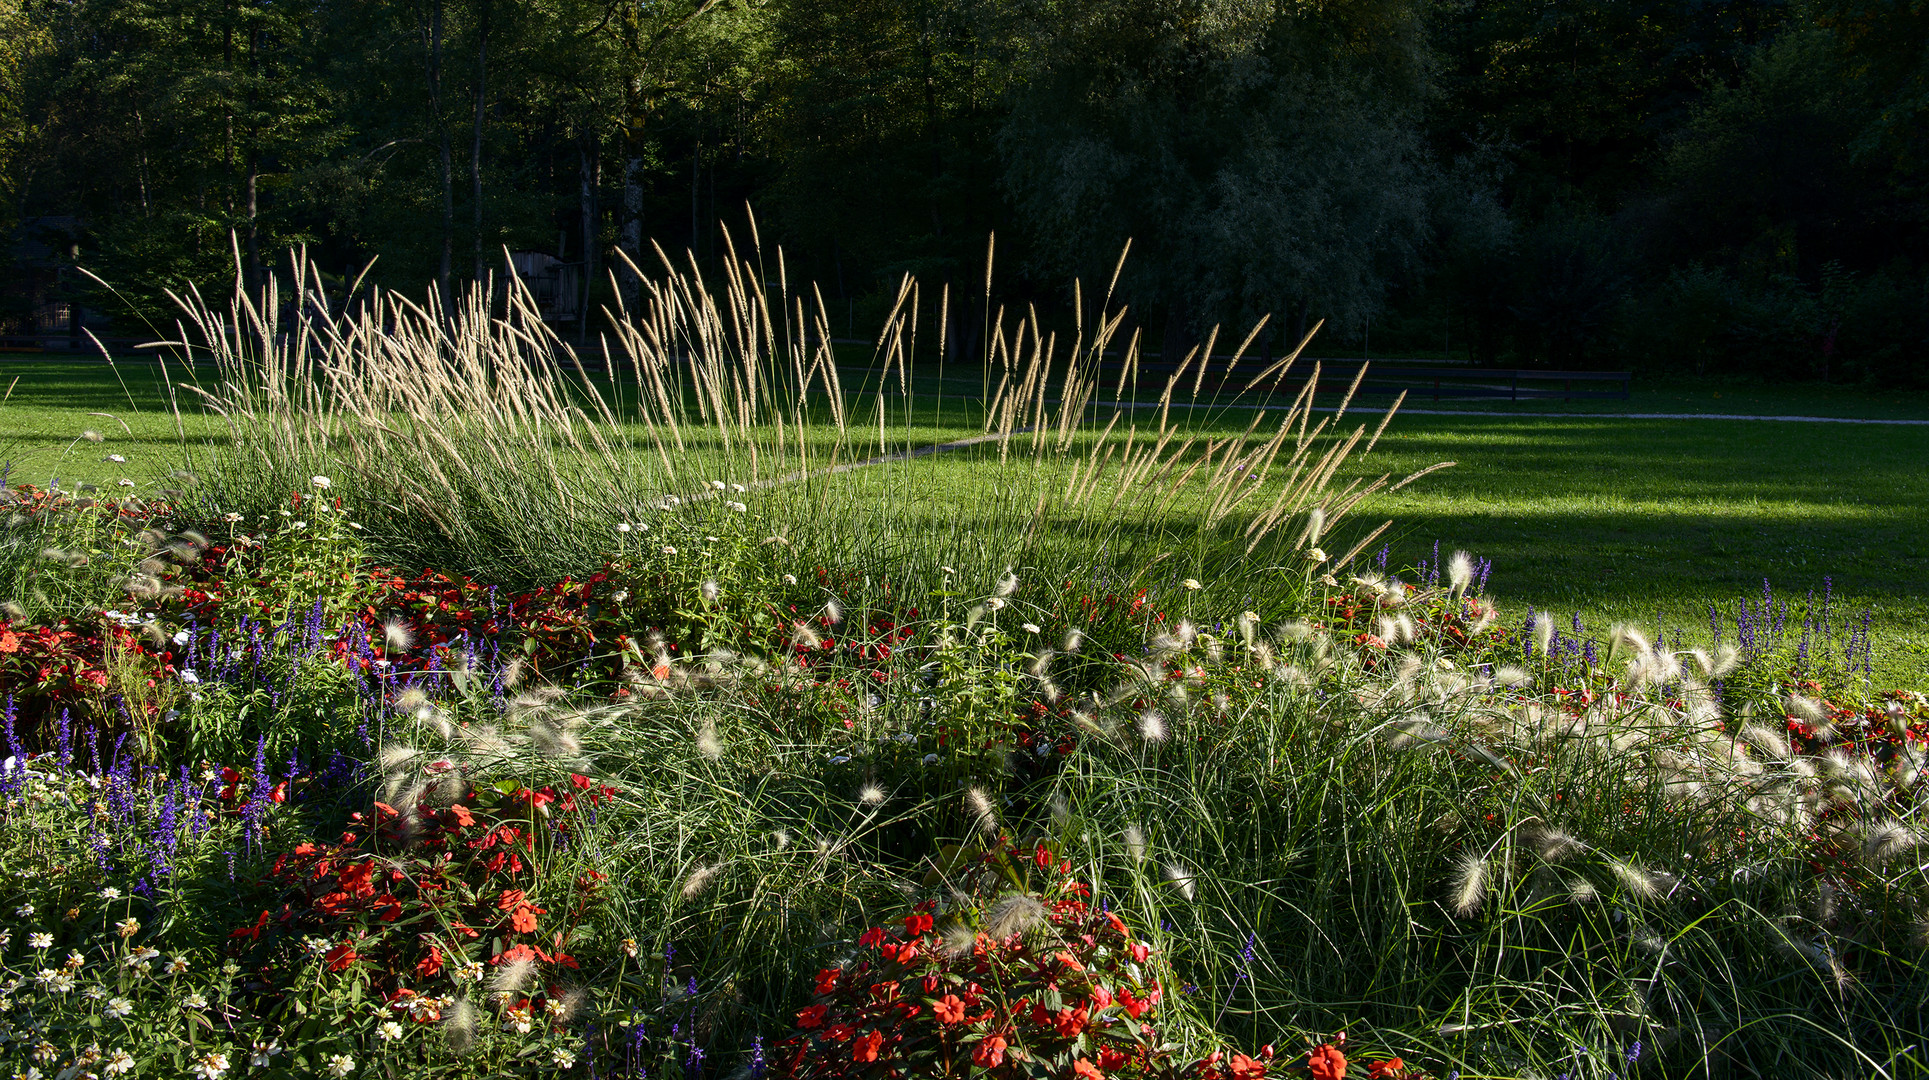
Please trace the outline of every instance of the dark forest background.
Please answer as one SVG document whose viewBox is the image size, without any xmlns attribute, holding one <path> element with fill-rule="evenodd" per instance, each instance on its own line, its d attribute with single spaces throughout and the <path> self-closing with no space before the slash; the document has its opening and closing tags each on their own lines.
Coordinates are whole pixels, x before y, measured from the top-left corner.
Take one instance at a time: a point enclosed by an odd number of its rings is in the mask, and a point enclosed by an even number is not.
<svg viewBox="0 0 1929 1080">
<path fill-rule="evenodd" d="M 651 239 L 712 267 L 726 251 L 721 222 L 743 246 L 753 206 L 764 243 L 785 246 L 789 278 L 818 281 L 839 333 L 872 329 L 905 272 L 953 287 L 954 344 L 971 351 L 988 234 L 998 234 L 997 300 L 1069 307 L 1072 278 L 1104 282 L 1127 238 L 1134 244 L 1119 290 L 1154 343 L 1270 311 L 1282 336 L 1327 319 L 1321 348 L 1527 366 L 1612 367 L 1916 385 L 1929 380 L 1929 0 L 305 0 L 0 0 L 0 226 L 14 245 L 0 319 L 23 325 L 53 302 L 80 303 L 127 331 L 168 312 L 163 288 L 228 287 L 236 262 L 257 286 L 301 243 L 328 273 L 411 291 L 502 273 L 504 248 L 540 253 L 597 283 L 591 305 L 609 304 L 612 248 L 652 264 Z M 117 284 L 120 298 L 90 292 L 75 263 Z"/>
</svg>

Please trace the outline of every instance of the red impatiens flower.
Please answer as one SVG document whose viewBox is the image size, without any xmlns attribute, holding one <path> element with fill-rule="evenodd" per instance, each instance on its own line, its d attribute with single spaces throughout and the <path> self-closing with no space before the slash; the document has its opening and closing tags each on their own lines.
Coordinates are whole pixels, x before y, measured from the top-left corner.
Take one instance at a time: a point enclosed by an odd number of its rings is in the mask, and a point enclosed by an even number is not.
<svg viewBox="0 0 1929 1080">
<path fill-rule="evenodd" d="M 1088 1060 L 1081 1057 L 1075 1061 L 1073 1067 L 1074 1075 L 1082 1080 L 1105 1080 L 1105 1076 L 1101 1069 Z"/>
<path fill-rule="evenodd" d="M 934 925 L 932 917 L 928 914 L 920 912 L 906 917 L 903 921 L 908 935 L 914 937 L 918 936 L 931 930 Z"/>
<path fill-rule="evenodd" d="M 1229 1072 L 1230 1080 L 1262 1080 L 1267 1074 L 1267 1066 L 1262 1062 L 1256 1060 L 1242 1053 L 1233 1053 L 1229 1063 Z"/>
<path fill-rule="evenodd" d="M 853 1059 L 858 1062 L 873 1062 L 877 1060 L 884 1038 L 882 1032 L 870 1031 L 857 1037 L 853 1044 Z"/>
<path fill-rule="evenodd" d="M 442 971 L 443 965 L 443 955 L 438 946 L 432 944 L 428 955 L 416 965 L 415 970 L 417 976 L 424 979 L 434 977 Z"/>
<path fill-rule="evenodd" d="M 358 958 L 358 954 L 353 944 L 349 942 L 343 942 L 328 950 L 324 956 L 328 970 L 338 972 L 346 969 Z"/>
<path fill-rule="evenodd" d="M 979 1042 L 973 1053 L 973 1062 L 983 1068 L 994 1068 L 1002 1064 L 1008 1044 L 1004 1037 L 997 1035 L 989 1035 Z"/>
<path fill-rule="evenodd" d="M 1403 1059 L 1396 1057 L 1387 1060 L 1370 1063 L 1367 1069 L 1368 1080 L 1383 1080 L 1403 1075 L 1405 1070 Z"/>
<path fill-rule="evenodd" d="M 1344 1080 L 1347 1072 L 1347 1060 L 1336 1045 L 1326 1044 L 1314 1049 L 1310 1054 L 1307 1066 L 1313 1080 Z"/>
<path fill-rule="evenodd" d="M 829 1010 L 829 1006 L 822 1004 L 817 1004 L 806 1007 L 797 1013 L 799 1028 L 813 1029 L 821 1026 Z"/>
<path fill-rule="evenodd" d="M 947 994 L 934 1003 L 934 1014 L 942 1024 L 955 1024 L 964 1022 L 966 1015 L 966 1004 L 954 994 Z"/>
</svg>

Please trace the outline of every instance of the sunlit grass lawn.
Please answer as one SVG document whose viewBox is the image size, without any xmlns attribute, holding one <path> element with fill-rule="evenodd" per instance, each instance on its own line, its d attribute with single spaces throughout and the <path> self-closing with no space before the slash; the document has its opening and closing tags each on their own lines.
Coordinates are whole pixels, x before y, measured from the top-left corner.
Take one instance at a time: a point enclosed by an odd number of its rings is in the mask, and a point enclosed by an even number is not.
<svg viewBox="0 0 1929 1080">
<path fill-rule="evenodd" d="M 1508 417 L 1407 415 L 1395 420 L 1373 455 L 1353 463 L 1352 470 L 1402 474 L 1443 459 L 1459 465 L 1361 507 L 1355 525 L 1391 517 L 1391 565 L 1408 566 L 1458 546 L 1495 561 L 1490 590 L 1519 616 L 1527 605 L 1583 616 L 1592 628 L 1627 620 L 1706 637 L 1711 603 L 1731 616 L 1738 599 L 1759 599 L 1765 579 L 1799 611 L 1808 592 L 1832 588 L 1837 617 L 1874 611 L 1877 683 L 1917 686 L 1929 670 L 1929 428 L 1716 420 L 1594 419 L 1559 415 L 1564 412 L 1716 412 L 1926 418 L 1921 401 L 1842 388 L 1760 387 L 1714 381 L 1648 383 L 1627 403 L 1460 403 L 1467 409 L 1514 410 Z M 0 389 L 20 378 L 0 412 L 0 461 L 10 461 L 13 482 L 113 483 L 122 476 L 149 480 L 179 460 L 179 434 L 193 441 L 217 437 L 221 427 L 184 397 L 180 432 L 154 365 L 123 362 L 116 373 L 99 364 L 12 361 L 0 368 Z M 975 397 L 980 381 L 974 370 L 945 379 L 942 409 L 925 381 L 910 441 L 919 444 L 979 434 Z M 938 504 L 971 502 L 986 490 L 985 464 L 966 456 L 924 462 L 919 489 Z M 1250 411 L 1221 414 L 1215 427 L 1244 429 Z M 86 428 L 109 437 L 101 445 L 75 441 Z M 846 375 L 847 390 L 863 384 L 856 372 Z M 900 420 L 888 434 L 904 439 Z"/>
</svg>

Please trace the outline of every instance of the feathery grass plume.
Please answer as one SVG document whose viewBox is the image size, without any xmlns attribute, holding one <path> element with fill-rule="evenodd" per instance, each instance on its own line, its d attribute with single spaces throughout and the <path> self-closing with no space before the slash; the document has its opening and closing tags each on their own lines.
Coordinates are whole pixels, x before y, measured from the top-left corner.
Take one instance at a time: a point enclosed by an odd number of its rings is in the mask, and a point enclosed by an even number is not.
<svg viewBox="0 0 1929 1080">
<path fill-rule="evenodd" d="M 1023 894 L 1012 894 L 997 902 L 986 915 L 985 930 L 991 937 L 1002 940 L 1015 935 L 1030 935 L 1048 926 L 1048 912 L 1038 900 Z"/>
<path fill-rule="evenodd" d="M 1501 665 L 1494 673 L 1494 681 L 1496 685 L 1507 687 L 1518 687 L 1529 683 L 1533 677 L 1525 670 L 1515 665 Z"/>
<path fill-rule="evenodd" d="M 571 729 L 571 717 L 554 717 L 541 713 L 530 716 L 528 731 L 531 746 L 543 756 L 559 759 L 571 759 L 580 756 L 582 750 L 580 741 Z"/>
<path fill-rule="evenodd" d="M 1453 595 L 1458 596 L 1464 593 L 1471 582 L 1473 573 L 1473 559 L 1465 550 L 1456 550 L 1451 554 L 1447 568 L 1450 591 Z"/>
<path fill-rule="evenodd" d="M 476 1009 L 467 997 L 457 1000 L 445 1014 L 443 1025 L 444 1035 L 451 1051 L 457 1054 L 466 1054 L 474 1047 L 476 1032 Z"/>
<path fill-rule="evenodd" d="M 536 969 L 536 961 L 529 959 L 520 959 L 501 966 L 491 981 L 489 989 L 492 994 L 513 996 L 521 992 Z"/>
<path fill-rule="evenodd" d="M 391 742 L 382 746 L 378 752 L 377 759 L 378 768 L 385 772 L 393 772 L 406 768 L 421 752 L 417 749 L 398 742 Z"/>
<path fill-rule="evenodd" d="M 1181 864 L 1174 862 L 1163 864 L 1163 871 L 1168 883 L 1174 887 L 1185 900 L 1192 901 L 1196 896 L 1196 876 L 1195 872 Z"/>
<path fill-rule="evenodd" d="M 700 727 L 694 744 L 700 755 L 712 761 L 719 761 L 723 755 L 723 747 L 719 738 L 714 719 L 706 718 Z"/>
<path fill-rule="evenodd" d="M 844 613 L 842 605 L 834 598 L 827 601 L 822 610 L 822 614 L 826 622 L 831 625 L 838 625 L 843 621 Z"/>
<path fill-rule="evenodd" d="M 875 782 L 867 782 L 859 787 L 856 800 L 861 804 L 867 806 L 878 806 L 884 801 L 886 796 L 882 787 Z"/>
<path fill-rule="evenodd" d="M 723 863 L 699 864 L 686 878 L 680 889 L 680 895 L 685 901 L 693 900 L 704 892 L 723 869 Z"/>
<path fill-rule="evenodd" d="M 1599 899 L 1599 893 L 1594 883 L 1585 877 L 1576 876 L 1569 880 L 1568 891 L 1569 902 L 1576 904 L 1587 904 L 1595 902 Z"/>
<path fill-rule="evenodd" d="M 1067 630 L 1062 646 L 1062 651 L 1068 654 L 1077 653 L 1086 639 L 1085 632 L 1078 628 L 1074 627 Z"/>
<path fill-rule="evenodd" d="M 1317 546 L 1326 524 L 1326 513 L 1323 506 L 1314 506 L 1308 511 L 1307 526 L 1302 536 L 1301 541 L 1297 546 Z"/>
<path fill-rule="evenodd" d="M 943 949 L 946 955 L 954 959 L 969 954 L 977 943 L 977 931 L 966 922 L 953 918 L 947 922 L 942 931 L 941 940 Z"/>
<path fill-rule="evenodd" d="M 1167 721 L 1162 713 L 1154 709 L 1147 709 L 1139 714 L 1136 723 L 1136 728 L 1141 738 L 1148 743 L 1161 743 L 1168 737 Z"/>
<path fill-rule="evenodd" d="M 1125 826 L 1122 837 L 1128 856 L 1137 861 L 1146 860 L 1148 851 L 1147 844 L 1143 831 L 1140 826 L 1135 823 L 1130 823 Z"/>
<path fill-rule="evenodd" d="M 1550 648 L 1555 632 L 1555 618 L 1550 611 L 1537 611 L 1535 615 L 1533 634 L 1536 651 L 1544 660 Z"/>
<path fill-rule="evenodd" d="M 1923 844 L 1923 837 L 1898 821 L 1889 820 L 1874 824 L 1869 828 L 1863 844 L 1863 855 L 1870 865 L 1879 867 Z"/>
<path fill-rule="evenodd" d="M 965 806 L 972 823 L 987 836 L 996 836 L 999 828 L 999 818 L 991 798 L 981 787 L 974 785 L 966 788 L 964 799 Z"/>
<path fill-rule="evenodd" d="M 387 650 L 401 651 L 411 648 L 414 643 L 414 636 L 408 627 L 399 620 L 391 619 L 383 623 L 384 645 Z"/>
<path fill-rule="evenodd" d="M 1016 592 L 1020 584 L 1020 580 L 1015 574 L 1012 568 L 1008 566 L 994 588 L 994 596 L 1000 598 L 1009 597 Z"/>
<path fill-rule="evenodd" d="M 1253 648 L 1258 640 L 1260 620 L 1256 612 L 1245 610 L 1235 619 L 1235 626 L 1242 642 L 1248 649 Z"/>
<path fill-rule="evenodd" d="M 1453 881 L 1451 904 L 1453 911 L 1461 917 L 1470 917 L 1478 912 L 1485 899 L 1489 869 L 1488 860 L 1480 853 L 1469 851 L 1459 857 Z"/>
<path fill-rule="evenodd" d="M 1790 756 L 1790 748 L 1786 737 L 1758 723 L 1748 723 L 1743 725 L 1739 733 L 1740 739 L 1766 756 L 1778 760 L 1787 760 Z"/>
<path fill-rule="evenodd" d="M 821 639 L 807 621 L 799 620 L 793 623 L 791 640 L 794 646 L 808 648 L 818 648 L 821 644 Z"/>
<path fill-rule="evenodd" d="M 1587 851 L 1589 847 L 1569 831 L 1548 825 L 1536 825 L 1526 832 L 1526 840 L 1535 853 L 1548 862 L 1561 862 Z"/>
<path fill-rule="evenodd" d="M 1029 674 L 1038 679 L 1046 679 L 1051 664 L 1057 655 L 1056 651 L 1048 648 L 1037 654 L 1028 668 Z"/>
<path fill-rule="evenodd" d="M 720 585 L 714 580 L 705 580 L 699 587 L 700 595 L 704 602 L 712 604 L 716 603 L 720 595 Z"/>
<path fill-rule="evenodd" d="M 1628 894 L 1643 900 L 1657 899 L 1662 894 L 1661 885 L 1656 876 L 1629 861 L 1613 858 L 1608 859 L 1609 868 Z"/>
</svg>

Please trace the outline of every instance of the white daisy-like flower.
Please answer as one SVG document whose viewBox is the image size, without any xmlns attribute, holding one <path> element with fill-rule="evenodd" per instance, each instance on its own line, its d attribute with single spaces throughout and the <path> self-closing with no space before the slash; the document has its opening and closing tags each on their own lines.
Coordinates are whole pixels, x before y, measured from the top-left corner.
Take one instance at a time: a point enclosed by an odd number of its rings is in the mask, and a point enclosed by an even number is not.
<svg viewBox="0 0 1929 1080">
<path fill-rule="evenodd" d="M 291 527 L 297 529 L 306 528 L 309 523 L 305 520 L 298 520 L 293 522 Z"/>
<path fill-rule="evenodd" d="M 1202 584 L 1199 580 L 1192 578 L 1186 578 L 1182 583 L 1183 587 L 1190 591 L 1195 591 L 1203 588 Z"/>
<path fill-rule="evenodd" d="M 453 977 L 459 981 L 474 983 L 481 981 L 485 974 L 484 965 L 479 961 L 470 961 L 453 970 Z"/>
<path fill-rule="evenodd" d="M 170 975 L 176 975 L 184 973 L 189 969 L 189 963 L 185 957 L 177 955 L 172 957 L 165 968 L 165 972 Z"/>
<path fill-rule="evenodd" d="M 110 462 L 118 464 L 125 463 L 127 459 L 122 455 L 117 453 L 108 455 L 104 459 Z"/>
<path fill-rule="evenodd" d="M 103 1015 L 111 1019 L 120 1019 L 132 1015 L 134 1008 L 133 1002 L 128 998 L 116 996 L 109 999 L 103 1007 Z"/>
<path fill-rule="evenodd" d="M 124 938 L 133 937 L 141 928 L 141 923 L 136 919 L 130 917 L 116 924 L 117 933 Z"/>
<path fill-rule="evenodd" d="M 381 1024 L 377 1029 L 377 1035 L 383 1042 L 391 1042 L 399 1040 L 403 1037 L 404 1031 L 401 1025 L 397 1021 L 390 1020 Z"/>
<path fill-rule="evenodd" d="M 355 1068 L 355 1062 L 349 1054 L 343 1053 L 328 1055 L 326 1069 L 329 1074 L 339 1080 L 348 1076 Z"/>
<path fill-rule="evenodd" d="M 182 668 L 178 674 L 178 677 L 181 682 L 191 685 L 197 684 L 201 681 L 198 673 L 192 668 Z"/>
<path fill-rule="evenodd" d="M 191 992 L 182 998 L 180 1003 L 183 1008 L 194 1010 L 201 1010 L 207 1008 L 208 1004 L 206 997 L 198 992 Z"/>
<path fill-rule="evenodd" d="M 733 483 L 729 486 L 733 492 L 740 494 L 744 493 L 748 490 L 745 485 L 738 483 Z"/>
<path fill-rule="evenodd" d="M 50 933 L 44 932 L 34 932 L 29 935 L 28 940 L 29 947 L 37 950 L 49 948 L 52 943 L 52 937 Z"/>
<path fill-rule="evenodd" d="M 131 1055 L 124 1050 L 117 1049 L 111 1052 L 106 1059 L 101 1070 L 108 1076 L 120 1076 L 132 1071 L 135 1063 Z"/>
<path fill-rule="evenodd" d="M 616 524 L 616 531 L 621 534 L 626 534 L 632 531 L 632 527 L 630 523 L 624 522 Z"/>
<path fill-rule="evenodd" d="M 252 1045 L 250 1059 L 251 1067 L 264 1068 L 268 1066 L 272 1057 L 282 1051 L 277 1039 L 261 1040 L 257 1039 Z"/>
<path fill-rule="evenodd" d="M 222 515 L 222 521 L 232 524 L 241 521 L 244 516 L 237 512 L 229 512 Z"/>
<path fill-rule="evenodd" d="M 75 981 L 71 973 L 65 970 L 41 969 L 35 976 L 36 982 L 45 990 L 55 993 L 69 993 L 75 988 Z"/>
<path fill-rule="evenodd" d="M 28 903 L 22 905 L 15 910 L 16 917 L 25 918 L 31 917 L 35 911 L 34 904 Z"/>
<path fill-rule="evenodd" d="M 131 488 L 137 485 L 133 480 L 126 478 L 121 478 L 116 482 L 118 486 Z"/>
<path fill-rule="evenodd" d="M 332 482 L 329 477 L 322 475 L 316 475 L 311 478 L 311 482 L 316 489 L 326 490 L 332 487 Z"/>
<path fill-rule="evenodd" d="M 793 586 L 798 583 L 798 579 L 792 574 L 787 573 L 782 576 L 782 582 L 787 586 Z"/>
<path fill-rule="evenodd" d="M 111 902 L 120 899 L 122 894 L 117 887 L 107 886 L 100 891 L 99 895 L 102 900 Z"/>
<path fill-rule="evenodd" d="M 735 512 L 742 513 L 747 512 L 747 505 L 742 502 L 736 502 L 732 501 L 725 504 L 729 509 Z"/>
<path fill-rule="evenodd" d="M 712 480 L 710 483 L 715 490 L 721 491 L 725 490 L 727 486 L 726 483 L 720 480 Z"/>
<path fill-rule="evenodd" d="M 666 556 L 673 556 L 677 554 L 677 550 L 674 546 L 664 545 L 661 550 L 662 554 Z"/>
<path fill-rule="evenodd" d="M 552 1050 L 552 1061 L 557 1069 L 569 1069 L 576 1063 L 576 1055 L 574 1051 L 566 1047 L 558 1047 Z"/>
<path fill-rule="evenodd" d="M 230 1059 L 226 1053 L 218 1050 L 212 1050 L 197 1059 L 190 1069 L 191 1074 L 201 1080 L 219 1080 L 230 1068 Z"/>
<path fill-rule="evenodd" d="M 1040 627 L 1034 623 L 1026 622 L 1021 624 L 1022 629 L 1029 633 L 1036 634 L 1040 632 Z"/>
</svg>

